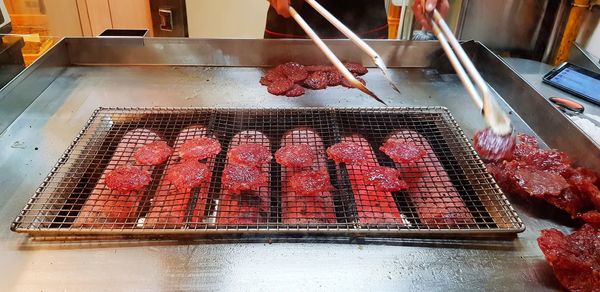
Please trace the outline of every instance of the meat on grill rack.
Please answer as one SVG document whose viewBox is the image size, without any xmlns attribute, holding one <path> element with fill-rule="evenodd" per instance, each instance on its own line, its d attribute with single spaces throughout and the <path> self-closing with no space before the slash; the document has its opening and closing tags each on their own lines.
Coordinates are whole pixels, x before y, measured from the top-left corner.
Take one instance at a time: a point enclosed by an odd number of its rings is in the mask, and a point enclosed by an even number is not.
<svg viewBox="0 0 600 292">
<path fill-rule="evenodd" d="M 401 178 L 407 182 L 408 186 L 407 192 L 409 197 L 414 205 L 418 214 L 418 218 L 423 225 L 430 227 L 457 227 L 464 226 L 475 223 L 471 213 L 467 208 L 459 193 L 451 182 L 450 178 L 430 144 L 421 134 L 411 130 L 401 130 L 392 134 L 388 140 L 384 144 L 395 139 L 402 141 L 413 143 L 417 148 L 425 150 L 425 155 L 420 159 L 407 166 L 396 163 L 397 168 L 401 171 Z"/>
<path fill-rule="evenodd" d="M 134 151 L 151 142 L 160 141 L 159 135 L 150 130 L 144 129 L 135 129 L 124 134 L 121 140 L 118 144 L 110 161 L 104 170 L 99 180 L 80 210 L 77 217 L 73 223 L 72 227 L 83 227 L 106 228 L 110 229 L 128 224 L 133 224 L 137 219 L 140 205 L 145 193 L 145 189 L 127 191 L 111 190 L 107 185 L 107 177 L 111 172 L 120 167 L 130 165 L 135 163 Z M 154 169 L 154 166 L 140 166 L 139 170 L 149 173 Z"/>
<path fill-rule="evenodd" d="M 331 223 L 336 223 L 336 215 L 331 191 L 332 187 L 329 183 L 329 175 L 326 170 L 325 148 L 321 137 L 311 129 L 293 129 L 285 134 L 281 142 L 282 147 L 276 153 L 276 159 L 282 166 L 281 174 L 282 186 L 282 215 L 282 222 L 288 224 Z M 307 169 L 317 172 L 312 176 L 316 176 L 317 180 L 323 183 L 320 189 L 313 184 L 307 184 L 305 172 L 301 169 Z M 312 191 L 306 191 L 306 185 Z M 298 189 L 305 189 L 299 193 Z"/>
<path fill-rule="evenodd" d="M 268 222 L 270 211 L 271 193 L 269 187 L 269 163 L 272 157 L 269 149 L 270 145 L 270 141 L 264 134 L 257 131 L 244 131 L 235 135 L 230 142 L 225 169 L 233 167 L 238 168 L 243 168 L 255 171 L 243 172 L 252 176 L 250 177 L 229 177 L 226 175 L 222 175 L 222 185 L 225 186 L 221 191 L 217 208 L 217 224 L 228 225 L 251 224 L 258 224 Z M 248 188 L 242 186 L 238 179 L 246 181 Z M 226 189 L 228 185 L 238 186 L 230 189 Z M 240 161 L 243 165 L 239 165 Z"/>
<path fill-rule="evenodd" d="M 202 222 L 204 212 L 203 212 L 209 192 L 209 184 L 214 166 L 214 158 L 210 158 L 206 161 L 207 175 L 202 180 L 197 182 L 198 186 L 194 182 L 194 188 L 188 187 L 178 187 L 167 177 L 169 173 L 173 173 L 180 164 L 178 161 L 198 163 L 198 159 L 204 159 L 207 157 L 206 153 L 220 152 L 220 146 L 217 152 L 214 141 L 219 142 L 209 137 L 206 127 L 199 125 L 195 125 L 184 128 L 175 139 L 174 150 L 179 156 L 173 156 L 168 160 L 166 168 L 164 172 L 166 175 L 161 178 L 151 204 L 150 208 L 145 217 L 144 226 L 155 228 L 173 228 L 183 226 L 188 206 L 195 189 L 197 192 L 197 201 L 194 210 L 194 217 L 192 221 L 194 223 Z M 206 151 L 203 149 L 214 149 L 211 151 Z M 185 161 L 184 157 L 189 160 Z"/>
<path fill-rule="evenodd" d="M 362 224 L 404 224 L 403 218 L 391 193 L 379 190 L 375 187 L 365 181 L 364 177 L 372 168 L 379 167 L 374 153 L 367 140 L 362 135 L 352 135 L 343 137 L 339 147 L 343 147 L 343 145 L 350 145 L 354 148 L 358 147 L 364 156 L 360 163 L 346 163 L 345 167 L 350 179 L 351 187 L 356 203 L 356 207 L 358 212 L 359 222 Z M 343 167 L 338 164 L 339 168 Z"/>
</svg>

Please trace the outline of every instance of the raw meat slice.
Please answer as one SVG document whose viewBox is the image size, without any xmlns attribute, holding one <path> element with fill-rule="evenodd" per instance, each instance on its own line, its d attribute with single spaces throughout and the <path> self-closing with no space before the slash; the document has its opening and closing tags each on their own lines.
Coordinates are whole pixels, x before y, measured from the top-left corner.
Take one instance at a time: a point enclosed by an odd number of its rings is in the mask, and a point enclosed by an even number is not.
<svg viewBox="0 0 600 292">
<path fill-rule="evenodd" d="M 565 179 L 558 174 L 552 172 L 540 170 L 525 164 L 521 164 L 516 161 L 512 161 L 503 164 L 503 177 L 502 184 L 513 193 L 517 193 L 524 197 L 534 196 L 535 197 L 556 196 L 560 195 L 562 191 L 569 187 L 569 185 Z"/>
<path fill-rule="evenodd" d="M 369 158 L 366 149 L 370 149 L 369 145 L 363 145 L 353 142 L 347 141 L 343 141 L 329 147 L 326 152 L 327 152 L 328 157 L 338 163 L 361 163 Z M 362 142 L 366 142 L 366 140 L 362 139 L 356 139 Z"/>
<path fill-rule="evenodd" d="M 181 137 L 177 139 L 184 141 L 177 152 L 183 160 L 202 160 L 215 157 L 219 153 L 221 152 L 221 146 L 218 140 L 204 136 L 205 134 L 200 135 L 199 133 L 203 133 L 206 131 L 204 128 L 200 128 L 196 126 L 192 126 L 189 130 L 184 129 L 181 134 L 189 133 L 195 135 L 196 138 L 188 137 Z"/>
<path fill-rule="evenodd" d="M 260 144 L 241 144 L 234 147 L 229 150 L 227 157 L 232 163 L 249 166 L 256 167 L 263 165 L 269 162 L 272 158 L 272 156 L 269 147 L 266 143 Z"/>
<path fill-rule="evenodd" d="M 512 160 L 516 160 L 541 170 L 550 171 L 562 174 L 570 168 L 571 161 L 565 153 L 552 149 L 540 149 L 534 136 L 523 134 L 519 134 L 517 137 L 517 142 L 513 151 Z"/>
<path fill-rule="evenodd" d="M 566 288 L 571 291 L 600 291 L 600 230 L 590 225 L 586 224 L 576 231 L 569 235 L 565 235 L 561 231 L 554 229 L 542 230 L 541 235 L 538 239 L 538 244 L 560 283 Z"/>
<path fill-rule="evenodd" d="M 368 73 L 368 69 L 362 65 L 357 63 L 344 63 L 345 66 L 350 72 L 359 76 L 366 75 L 364 74 Z"/>
<path fill-rule="evenodd" d="M 390 139 L 398 139 L 404 141 L 413 143 L 426 151 L 425 158 L 414 162 L 411 166 L 407 167 L 397 164 L 396 166 L 401 172 L 401 176 L 407 183 L 409 187 L 407 191 L 408 195 L 416 209 L 421 223 L 429 227 L 443 227 L 462 226 L 475 223 L 473 217 L 466 206 L 460 195 L 452 183 L 447 173 L 427 140 L 417 132 L 409 130 L 401 130 L 391 134 Z"/>
<path fill-rule="evenodd" d="M 513 159 L 519 159 L 523 157 L 527 156 L 539 149 L 537 141 L 535 137 L 521 133 L 517 135 L 517 142 L 514 149 L 513 154 Z"/>
<path fill-rule="evenodd" d="M 341 85 L 344 79 L 343 75 L 337 71 L 329 71 L 328 73 L 327 71 L 328 81 L 328 86 L 336 86 Z"/>
<path fill-rule="evenodd" d="M 308 88 L 317 90 L 326 88 L 328 84 L 328 75 L 326 72 L 316 71 L 312 73 L 304 80 L 304 86 Z"/>
<path fill-rule="evenodd" d="M 491 128 L 486 128 L 475 133 L 473 140 L 474 147 L 482 159 L 489 161 L 511 160 L 516 143 L 515 136 L 509 135 L 500 136 L 494 133 Z"/>
<path fill-rule="evenodd" d="M 282 223 L 287 224 L 331 223 L 336 223 L 336 216 L 332 196 L 330 192 L 330 188 L 318 193 L 306 195 L 302 195 L 294 191 L 294 176 L 298 174 L 300 170 L 289 168 L 282 164 L 281 176 L 282 178 L 282 203 Z M 312 164 L 302 163 L 304 165 L 312 166 L 312 169 L 325 169 L 326 165 L 325 148 L 321 137 L 313 131 L 308 129 L 294 129 L 283 136 L 281 144 L 281 149 L 294 147 L 300 145 L 306 145 L 310 154 L 305 156 L 310 156 Z M 327 177 L 327 181 L 330 181 L 326 170 L 321 174 Z M 305 154 L 304 148 L 300 151 Z M 276 159 L 283 160 L 278 158 L 276 152 Z"/>
<path fill-rule="evenodd" d="M 285 95 L 285 93 L 294 87 L 294 82 L 288 79 L 279 79 L 274 81 L 269 85 L 268 86 L 267 91 L 272 94 L 277 95 Z"/>
<path fill-rule="evenodd" d="M 305 66 L 304 68 L 307 72 L 312 73 L 312 72 L 321 71 L 325 72 L 330 71 L 337 71 L 337 69 L 333 66 L 316 65 L 312 65 L 310 66 Z"/>
<path fill-rule="evenodd" d="M 292 62 L 287 62 L 289 63 L 281 64 L 272 69 L 268 70 L 260 80 L 260 84 L 268 87 L 268 92 L 277 95 L 285 95 L 289 97 L 295 97 L 303 95 L 305 91 L 303 87 L 316 90 L 324 89 L 330 86 L 335 86 L 342 85 L 349 88 L 355 87 L 343 78 L 343 76 L 334 66 L 304 66 L 300 64 Z M 362 78 L 358 77 L 367 73 L 368 69 L 359 64 L 353 63 L 345 63 L 347 67 L 352 73 L 362 84 L 367 84 Z"/>
<path fill-rule="evenodd" d="M 268 176 L 259 168 L 254 166 L 238 165 L 240 164 L 229 163 L 225 168 L 222 175 L 222 181 L 223 189 L 227 191 L 237 193 L 252 190 L 257 190 L 268 182 Z"/>
<path fill-rule="evenodd" d="M 283 72 L 284 75 L 293 82 L 297 83 L 302 81 L 306 79 L 308 76 L 308 72 L 305 70 L 303 65 L 293 62 L 290 62 L 277 66 L 280 67 L 279 71 Z"/>
<path fill-rule="evenodd" d="M 105 182 L 107 187 L 112 190 L 125 192 L 132 191 L 139 191 L 143 189 L 150 183 L 151 179 L 150 173 L 137 167 L 128 165 L 123 165 L 125 166 L 120 166 L 109 172 L 107 174 L 105 178 Z"/>
<path fill-rule="evenodd" d="M 106 179 L 108 174 L 120 166 L 135 164 L 134 151 L 148 143 L 160 140 L 159 136 L 153 131 L 146 129 L 135 129 L 124 134 L 121 140 L 117 146 L 112 157 L 94 188 L 82 207 L 77 217 L 73 223 L 73 227 L 117 228 L 134 227 L 136 220 L 137 222 L 140 204 L 145 194 L 145 190 L 127 192 L 111 190 L 106 186 Z M 154 169 L 154 166 L 141 166 L 140 169 L 149 173 Z"/>
<path fill-rule="evenodd" d="M 573 188 L 569 187 L 562 192 L 559 196 L 547 196 L 541 197 L 541 199 L 558 208 L 565 211 L 573 217 L 575 217 L 583 210 L 588 210 L 592 207 L 591 205 L 585 196 Z"/>
<path fill-rule="evenodd" d="M 580 215 L 579 217 L 585 222 L 595 227 L 596 228 L 600 228 L 600 212 L 595 210 L 593 211 L 589 211 Z"/>
<path fill-rule="evenodd" d="M 388 167 L 377 166 L 372 168 L 365 172 L 364 180 L 367 185 L 375 187 L 376 190 L 380 191 L 393 192 L 409 188 L 408 187 L 407 183 L 399 179 L 400 174 L 396 169 Z"/>
<path fill-rule="evenodd" d="M 556 192 L 552 192 L 548 195 L 542 195 L 538 194 L 536 197 L 530 196 L 528 192 L 524 191 L 520 186 L 514 175 L 514 170 L 520 167 L 527 167 L 524 163 L 523 166 L 517 161 L 509 161 L 511 162 L 504 161 L 497 163 L 491 163 L 487 165 L 487 169 L 494 177 L 496 181 L 505 193 L 517 195 L 525 198 L 526 199 L 532 198 L 532 200 L 543 200 L 556 207 L 565 211 L 575 217 L 582 209 L 586 209 L 588 204 L 585 197 L 584 197 L 576 190 L 568 185 L 566 189 L 562 190 L 558 196 Z M 520 181 L 523 185 L 526 182 Z M 550 173 L 556 175 L 558 174 Z"/>
<path fill-rule="evenodd" d="M 552 171 L 558 173 L 562 173 L 566 171 L 570 168 L 571 161 L 566 154 L 566 153 L 551 149 L 538 149 L 537 151 L 533 152 L 526 156 L 518 159 L 519 161 L 542 170 L 548 171 Z"/>
<path fill-rule="evenodd" d="M 313 165 L 315 158 L 315 154 L 310 145 L 306 144 L 293 144 L 289 145 L 285 145 L 276 151 L 275 156 L 276 161 L 283 166 L 294 169 L 300 169 L 310 167 Z"/>
<path fill-rule="evenodd" d="M 190 190 L 195 187 L 199 186 L 210 178 L 209 171 L 210 173 L 209 167 L 205 164 L 199 162 L 195 160 L 188 160 L 174 165 L 166 172 L 165 179 L 169 181 L 179 190 L 183 191 Z"/>
<path fill-rule="evenodd" d="M 136 162 L 140 165 L 159 165 L 165 163 L 169 157 L 173 154 L 173 149 L 167 145 L 166 141 L 157 141 L 145 145 L 139 148 L 134 154 Z"/>
<path fill-rule="evenodd" d="M 595 184 L 598 179 L 593 171 L 584 168 L 580 168 L 574 169 L 570 168 L 570 174 L 566 175 L 569 183 L 571 187 L 578 192 L 584 197 L 593 205 L 596 210 L 600 210 L 600 191 Z"/>
<path fill-rule="evenodd" d="M 595 208 L 597 209 L 600 204 L 600 192 L 596 186 L 592 182 L 596 180 L 595 175 L 591 173 L 586 173 L 586 171 L 581 169 L 571 169 L 566 176 L 569 187 L 562 192 L 559 196 L 546 196 L 541 198 L 557 208 L 564 210 L 574 218 L 578 217 L 581 213 L 586 212 Z M 513 193 L 511 189 L 506 192 Z"/>
<path fill-rule="evenodd" d="M 256 166 L 267 179 L 253 190 L 241 192 L 233 192 L 222 188 L 217 207 L 217 216 L 216 223 L 223 225 L 252 224 L 258 224 L 268 222 L 270 211 L 271 197 L 268 180 L 269 169 L 270 151 L 268 159 L 256 159 L 261 163 Z M 237 164 L 231 157 L 236 156 L 231 154 L 231 151 L 241 145 L 257 145 L 268 150 L 270 146 L 268 138 L 262 133 L 255 131 L 244 131 L 235 135 L 230 142 L 228 157 L 226 168 L 231 164 Z"/>
<path fill-rule="evenodd" d="M 260 79 L 259 83 L 264 86 L 267 86 L 271 84 L 273 82 L 269 80 L 266 76 L 262 76 Z"/>
<path fill-rule="evenodd" d="M 305 93 L 305 89 L 301 86 L 297 84 L 293 84 L 295 85 L 289 90 L 285 93 L 286 96 L 291 97 L 295 97 L 303 95 Z"/>
<path fill-rule="evenodd" d="M 425 149 L 414 143 L 403 139 L 388 139 L 379 149 L 397 163 L 406 164 L 422 159 L 427 153 Z"/>
<path fill-rule="evenodd" d="M 513 156 L 513 160 L 496 163 L 488 164 L 488 168 L 504 192 L 521 196 L 527 198 L 534 198 L 542 200 L 566 212 L 575 218 L 581 213 L 594 208 L 600 208 L 600 191 L 596 185 L 597 179 L 595 172 L 584 169 L 575 169 L 570 166 L 571 161 L 566 154 L 556 150 L 539 149 L 535 138 L 531 136 L 520 134 Z"/>
<path fill-rule="evenodd" d="M 289 186 L 290 186 L 290 190 L 299 195 L 314 195 L 333 189 L 330 182 L 329 175 L 326 169 L 321 169 L 319 170 L 306 170 L 298 171 L 291 176 Z"/>
<path fill-rule="evenodd" d="M 504 192 L 521 196 L 527 199 L 542 200 L 570 214 L 572 218 L 583 218 L 582 213 L 596 209 L 600 209 L 600 191 L 597 186 L 598 182 L 597 173 L 586 169 L 570 167 L 571 161 L 566 154 L 554 149 L 540 149 L 535 138 L 524 134 L 519 134 L 517 143 L 514 150 L 512 160 L 488 164 L 488 168 Z"/>
<path fill-rule="evenodd" d="M 590 204 L 590 208 L 595 208 L 596 210 L 600 210 L 600 191 L 595 184 L 598 179 L 595 172 L 585 168 L 571 168 L 562 174 L 567 178 L 567 180 L 573 191 L 579 193 L 581 197 L 585 198 Z M 584 210 L 578 210 L 581 211 L 586 211 Z"/>
<path fill-rule="evenodd" d="M 277 67 L 267 71 L 267 73 L 263 76 L 266 80 L 264 81 L 267 81 L 271 83 L 277 80 L 284 79 L 288 79 L 286 75 L 280 70 L 281 69 Z"/>
<path fill-rule="evenodd" d="M 565 179 L 561 176 L 554 173 L 541 171 L 524 167 L 515 170 L 513 174 L 518 184 L 523 190 L 525 192 L 532 196 L 547 196 L 545 195 L 555 196 L 560 195 L 561 192 L 569 186 Z"/>
<path fill-rule="evenodd" d="M 202 223 L 205 208 L 210 186 L 210 180 L 214 166 L 216 153 L 220 152 L 220 146 L 217 140 L 207 137 L 208 133 L 206 127 L 199 125 L 195 125 L 183 129 L 178 135 L 174 144 L 174 151 L 179 154 L 181 158 L 189 158 L 188 162 L 198 163 L 196 159 L 206 159 L 206 165 L 208 169 L 207 175 L 204 179 L 204 183 L 200 184 L 197 188 L 180 190 L 168 180 L 166 175 L 162 177 L 151 203 L 150 208 L 145 217 L 144 226 L 158 228 L 177 228 L 183 226 L 186 215 L 187 209 L 193 193 L 197 193 L 197 199 L 193 211 L 193 215 L 190 224 L 193 228 L 195 224 Z M 171 156 L 167 163 L 165 174 L 169 173 L 178 166 L 177 156 Z"/>
<path fill-rule="evenodd" d="M 354 144 L 359 146 L 365 155 L 365 159 L 359 164 L 346 164 L 345 166 L 350 180 L 352 192 L 353 192 L 360 224 L 405 224 L 402 216 L 391 193 L 383 191 L 378 191 L 375 187 L 366 184 L 364 178 L 365 175 L 371 168 L 379 166 L 374 153 L 366 139 L 359 135 L 353 135 L 342 138 L 342 144 Z"/>
</svg>

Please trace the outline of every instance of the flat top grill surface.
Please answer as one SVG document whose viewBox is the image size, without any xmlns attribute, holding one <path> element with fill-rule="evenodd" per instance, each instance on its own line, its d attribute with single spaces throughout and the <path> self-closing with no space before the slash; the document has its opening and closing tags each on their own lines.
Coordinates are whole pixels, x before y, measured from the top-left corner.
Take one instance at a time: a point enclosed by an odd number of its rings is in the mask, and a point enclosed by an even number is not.
<svg viewBox="0 0 600 292">
<path fill-rule="evenodd" d="M 326 234 L 404 235 L 417 234 L 458 234 L 465 235 L 514 233 L 524 231 L 523 224 L 447 110 L 440 107 L 418 108 L 342 109 L 220 109 L 198 108 L 101 108 L 96 111 L 13 223 L 12 230 L 34 234 L 182 234 L 311 232 Z M 179 162 L 175 154 L 166 164 L 151 169 L 152 181 L 144 192 L 114 194 L 102 184 L 103 172 L 117 164 L 128 164 L 137 146 L 160 139 L 175 147 L 179 140 L 192 135 L 199 135 L 218 139 L 223 149 L 215 158 L 205 161 L 212 171 L 211 181 L 188 192 L 174 190 L 162 178 L 169 167 Z M 333 189 L 316 197 L 293 195 L 288 189 L 291 174 L 273 160 L 262 168 L 269 176 L 268 183 L 255 192 L 246 194 L 227 194 L 221 188 L 221 176 L 227 163 L 227 152 L 233 144 L 258 143 L 269 147 L 273 155 L 284 141 L 284 136 L 318 149 L 317 162 L 329 176 Z M 409 190 L 391 193 L 377 192 L 361 184 L 360 173 L 370 166 L 338 165 L 324 155 L 325 148 L 348 138 L 373 151 L 372 164 L 398 168 L 406 180 L 414 180 Z M 397 165 L 378 149 L 390 137 L 419 141 L 430 148 L 429 154 L 414 165 Z M 127 147 L 118 150 L 120 143 Z"/>
</svg>

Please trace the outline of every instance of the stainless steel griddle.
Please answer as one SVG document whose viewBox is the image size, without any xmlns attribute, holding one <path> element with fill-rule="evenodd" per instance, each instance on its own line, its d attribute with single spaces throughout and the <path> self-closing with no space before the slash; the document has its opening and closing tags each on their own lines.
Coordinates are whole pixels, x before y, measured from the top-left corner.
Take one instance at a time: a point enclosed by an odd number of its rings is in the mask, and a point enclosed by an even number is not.
<svg viewBox="0 0 600 292">
<path fill-rule="evenodd" d="M 231 238 L 172 240 L 124 240 L 119 236 L 106 241 L 53 241 L 53 237 L 30 237 L 9 230 L 13 221 L 89 119 L 99 107 L 141 107 L 281 108 L 314 107 L 331 109 L 348 107 L 371 108 L 379 105 L 356 90 L 341 88 L 313 91 L 300 98 L 273 97 L 257 82 L 268 67 L 291 60 L 307 64 L 326 63 L 311 41 L 255 40 L 142 39 L 112 40 L 108 39 L 68 38 L 61 41 L 0 92 L 0 234 L 0 262 L 9 263 L 0 275 L 4 287 L 9 290 L 28 291 L 55 287 L 62 290 L 87 290 L 112 284 L 131 290 L 186 290 L 252 288 L 259 290 L 285 290 L 297 285 L 310 290 L 499 290 L 557 290 L 561 288 L 535 242 L 541 229 L 554 228 L 570 232 L 570 219 L 551 209 L 508 197 L 527 229 L 516 236 L 481 240 L 441 238 L 379 238 L 355 236 L 334 237 L 241 235 Z M 397 107 L 443 106 L 447 108 L 467 137 L 485 126 L 436 42 L 369 41 L 389 66 L 392 79 L 401 86 L 402 95 L 397 95 L 375 69 L 370 71 L 364 78 L 390 106 Z M 567 151 L 579 164 L 600 169 L 597 147 L 505 62 L 476 41 L 462 44 L 504 109 L 508 111 L 516 131 L 535 135 L 545 145 Z M 345 41 L 327 41 L 341 59 L 369 64 L 369 59 L 352 59 L 360 54 Z"/>
</svg>

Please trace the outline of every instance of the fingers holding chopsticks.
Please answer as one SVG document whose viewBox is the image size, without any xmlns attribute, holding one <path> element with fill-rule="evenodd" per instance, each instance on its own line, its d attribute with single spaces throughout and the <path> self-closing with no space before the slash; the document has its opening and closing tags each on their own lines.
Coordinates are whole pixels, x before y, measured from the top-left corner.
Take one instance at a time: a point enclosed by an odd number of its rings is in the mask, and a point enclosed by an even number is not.
<svg viewBox="0 0 600 292">
<path fill-rule="evenodd" d="M 420 23 L 423 29 L 431 31 L 432 29 L 431 23 L 432 19 L 432 13 L 434 9 L 438 10 L 443 17 L 448 13 L 449 9 L 449 4 L 448 0 L 415 0 L 413 6 L 412 5 L 413 12 L 418 23 Z"/>
<path fill-rule="evenodd" d="M 271 5 L 279 15 L 283 16 L 283 17 L 287 18 L 291 17 L 290 13 L 289 12 L 290 0 L 268 0 Z"/>
<path fill-rule="evenodd" d="M 448 13 L 449 9 L 449 4 L 448 0 L 415 0 L 412 7 L 416 20 L 421 24 L 422 28 L 431 31 L 432 29 L 431 23 L 432 13 L 434 9 L 438 10 L 443 17 Z M 291 17 L 289 10 L 291 0 L 268 0 L 268 1 L 278 14 L 286 18 Z"/>
<path fill-rule="evenodd" d="M 280 15 L 288 19 L 291 15 L 289 10 L 290 6 L 290 0 L 268 0 L 271 5 L 275 10 Z"/>
</svg>

